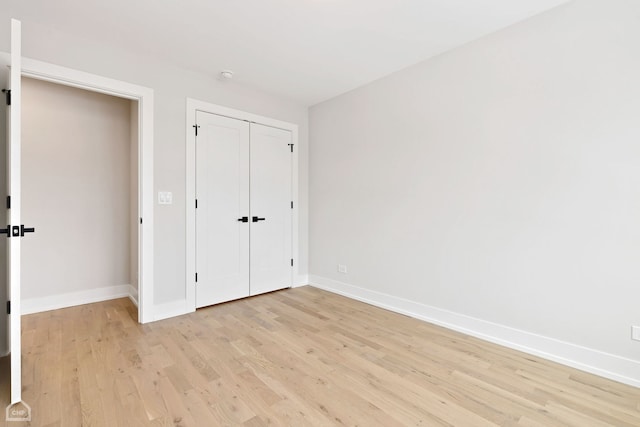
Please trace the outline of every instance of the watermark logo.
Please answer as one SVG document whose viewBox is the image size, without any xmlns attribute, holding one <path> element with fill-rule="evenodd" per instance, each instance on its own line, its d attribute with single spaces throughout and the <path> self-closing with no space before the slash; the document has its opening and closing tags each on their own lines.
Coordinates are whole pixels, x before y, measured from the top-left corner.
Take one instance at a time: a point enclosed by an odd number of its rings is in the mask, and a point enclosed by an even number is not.
<svg viewBox="0 0 640 427">
<path fill-rule="evenodd" d="M 6 407 L 6 421 L 9 422 L 15 421 L 18 422 L 31 421 L 31 409 L 29 405 L 24 402 L 16 402 L 18 403 L 11 404 Z"/>
</svg>

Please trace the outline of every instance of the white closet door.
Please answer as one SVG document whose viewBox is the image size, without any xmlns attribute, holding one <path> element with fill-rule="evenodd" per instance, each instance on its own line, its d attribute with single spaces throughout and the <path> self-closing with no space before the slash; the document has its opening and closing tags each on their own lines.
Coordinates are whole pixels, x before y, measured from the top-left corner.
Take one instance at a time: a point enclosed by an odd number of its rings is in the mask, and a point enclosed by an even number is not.
<svg viewBox="0 0 640 427">
<path fill-rule="evenodd" d="M 202 307 L 249 296 L 249 232 L 250 228 L 249 209 L 249 123 L 199 111 L 196 118 L 199 127 L 196 139 L 196 270 L 197 274 L 196 293 L 196 307 Z M 244 216 L 246 222 L 241 221 Z"/>
<path fill-rule="evenodd" d="M 251 189 L 250 193 L 251 215 L 250 259 L 251 295 L 254 295 L 292 286 L 292 154 L 291 150 L 292 134 L 288 131 L 251 123 L 251 150 L 250 154 L 251 172 Z"/>
</svg>

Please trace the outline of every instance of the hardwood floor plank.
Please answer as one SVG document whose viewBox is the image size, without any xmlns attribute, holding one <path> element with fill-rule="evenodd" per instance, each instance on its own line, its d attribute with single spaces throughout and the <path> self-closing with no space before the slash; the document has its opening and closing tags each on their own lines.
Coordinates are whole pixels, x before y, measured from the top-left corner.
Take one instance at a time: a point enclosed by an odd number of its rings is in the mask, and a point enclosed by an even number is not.
<svg viewBox="0 0 640 427">
<path fill-rule="evenodd" d="M 182 398 L 181 394 L 176 390 L 172 382 L 166 377 L 161 377 L 159 380 L 159 388 L 158 390 L 163 399 L 167 411 L 166 416 L 173 425 L 182 427 L 199 425 L 193 417 L 191 413 L 187 408 L 186 403 Z"/>
<path fill-rule="evenodd" d="M 206 308 L 192 314 L 143 325 L 137 323 L 136 310 L 128 298 L 23 316 L 23 398 L 33 408 L 32 426 L 299 426 L 546 426 L 610 426 L 623 427 L 640 426 L 640 390 L 561 365 L 311 287 L 300 287 Z M 0 378 L 0 405 L 8 403 L 8 380 Z M 8 358 L 0 359 L 0 368 L 8 368 Z"/>
</svg>

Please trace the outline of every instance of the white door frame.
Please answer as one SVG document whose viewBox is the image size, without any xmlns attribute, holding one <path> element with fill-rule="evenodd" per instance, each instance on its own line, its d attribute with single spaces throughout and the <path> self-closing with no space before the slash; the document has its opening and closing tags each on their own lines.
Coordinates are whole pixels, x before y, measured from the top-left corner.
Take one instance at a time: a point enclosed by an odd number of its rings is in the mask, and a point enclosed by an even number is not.
<svg viewBox="0 0 640 427">
<path fill-rule="evenodd" d="M 154 93 L 152 89 L 137 85 L 59 66 L 27 58 L 22 58 L 22 76 L 50 82 L 137 101 L 138 107 L 138 215 L 142 223 L 138 230 L 139 245 L 138 296 L 138 319 L 140 323 L 146 323 L 154 320 L 153 306 L 154 302 L 154 288 L 153 283 L 154 265 L 154 238 L 153 215 L 154 211 L 153 182 L 153 127 Z"/>
<path fill-rule="evenodd" d="M 198 100 L 187 97 L 186 102 L 186 274 L 185 278 L 186 290 L 186 306 L 188 310 L 195 311 L 196 307 L 195 277 L 196 269 L 196 228 L 195 223 L 196 211 L 195 207 L 196 189 L 195 183 L 196 179 L 196 152 L 195 148 L 196 140 L 194 126 L 196 122 L 196 113 L 199 111 L 223 116 L 291 131 L 294 150 L 292 172 L 292 196 L 294 204 L 292 223 L 292 252 L 294 260 L 293 277 L 293 284 L 299 275 L 299 215 L 298 172 L 298 125 Z"/>
</svg>

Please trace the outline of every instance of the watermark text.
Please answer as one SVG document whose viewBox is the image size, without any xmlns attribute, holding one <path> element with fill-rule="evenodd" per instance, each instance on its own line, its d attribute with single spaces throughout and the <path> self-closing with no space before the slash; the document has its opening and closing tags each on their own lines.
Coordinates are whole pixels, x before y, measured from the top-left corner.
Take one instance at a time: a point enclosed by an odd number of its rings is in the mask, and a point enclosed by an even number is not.
<svg viewBox="0 0 640 427">
<path fill-rule="evenodd" d="M 16 402 L 18 403 L 11 404 L 6 407 L 6 421 L 9 422 L 13 421 L 18 422 L 31 421 L 31 409 L 29 405 L 24 402 Z"/>
</svg>

